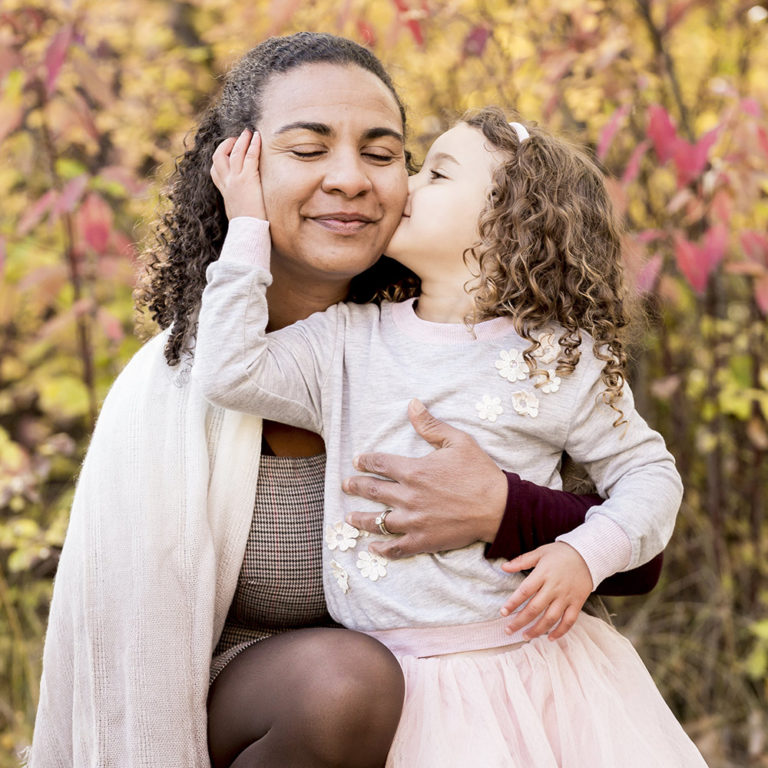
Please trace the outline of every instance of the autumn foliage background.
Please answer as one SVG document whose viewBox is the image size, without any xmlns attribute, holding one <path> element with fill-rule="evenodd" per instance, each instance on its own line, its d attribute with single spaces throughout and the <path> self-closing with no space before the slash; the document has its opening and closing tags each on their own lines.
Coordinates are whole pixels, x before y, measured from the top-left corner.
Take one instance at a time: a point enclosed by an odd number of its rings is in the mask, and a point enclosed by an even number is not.
<svg viewBox="0 0 768 768">
<path fill-rule="evenodd" d="M 641 326 L 632 366 L 632 383 L 640 410 L 666 437 L 688 489 L 660 584 L 650 596 L 611 602 L 618 626 L 635 642 L 666 698 L 713 766 L 768 766 L 768 585 L 766 581 L 768 468 L 768 11 L 766 2 L 679 0 L 314 0 L 73 0 L 3 1 L 0 10 L 0 273 L 0 767 L 15 765 L 14 752 L 29 742 L 38 692 L 42 641 L 53 576 L 65 532 L 74 483 L 100 403 L 113 379 L 137 348 L 131 294 L 139 263 L 136 255 L 158 209 L 160 190 L 187 133 L 224 72 L 239 55 L 268 35 L 307 29 L 343 34 L 371 47 L 387 65 L 409 107 L 411 149 L 421 158 L 432 139 L 466 107 L 500 103 L 590 146 L 609 172 L 613 198 L 627 221 L 626 260 L 649 320 Z"/>
</svg>

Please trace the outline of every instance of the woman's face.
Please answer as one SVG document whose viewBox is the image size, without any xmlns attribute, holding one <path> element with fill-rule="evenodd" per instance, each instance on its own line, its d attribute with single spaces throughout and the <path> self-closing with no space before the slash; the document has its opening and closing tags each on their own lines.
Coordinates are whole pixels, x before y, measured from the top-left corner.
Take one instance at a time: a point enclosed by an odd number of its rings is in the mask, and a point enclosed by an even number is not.
<svg viewBox="0 0 768 768">
<path fill-rule="evenodd" d="M 370 267 L 381 254 L 400 219 L 407 192 L 407 175 L 404 158 L 403 127 L 397 103 L 388 88 L 375 75 L 357 66 L 341 66 L 322 63 L 302 66 L 271 78 L 263 94 L 261 118 L 256 126 L 262 137 L 260 168 L 266 210 L 271 230 L 273 267 L 298 279 L 315 281 L 346 280 Z"/>
</svg>

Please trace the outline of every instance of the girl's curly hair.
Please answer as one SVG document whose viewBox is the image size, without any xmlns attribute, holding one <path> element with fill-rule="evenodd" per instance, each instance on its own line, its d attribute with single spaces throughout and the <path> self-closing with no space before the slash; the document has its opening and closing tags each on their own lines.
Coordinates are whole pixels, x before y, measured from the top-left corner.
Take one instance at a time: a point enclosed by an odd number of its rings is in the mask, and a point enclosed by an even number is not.
<svg viewBox="0 0 768 768">
<path fill-rule="evenodd" d="M 227 219 L 222 198 L 210 176 L 212 157 L 217 146 L 226 138 L 239 135 L 246 128 L 252 129 L 261 116 L 263 93 L 271 77 L 307 64 L 322 63 L 360 67 L 376 75 L 390 90 L 398 106 L 405 130 L 406 117 L 403 105 L 386 70 L 374 54 L 351 40 L 327 34 L 301 32 L 290 36 L 270 38 L 246 53 L 227 75 L 220 93 L 201 118 L 191 147 L 178 159 L 166 193 L 170 208 L 156 223 L 153 243 L 143 253 L 144 270 L 135 293 L 137 310 L 146 310 L 162 329 L 172 327 L 165 350 L 166 361 L 171 365 L 178 363 L 183 353 L 191 350 L 207 266 L 219 257 L 227 229 Z M 362 302 L 379 297 L 386 286 L 398 286 L 391 295 L 409 296 L 413 293 L 413 279 L 409 272 L 387 259 L 351 282 L 349 299 Z"/>
<path fill-rule="evenodd" d="M 592 337 L 594 354 L 604 365 L 601 376 L 606 388 L 602 399 L 618 413 L 615 426 L 623 422 L 623 413 L 617 404 L 622 394 L 626 365 L 625 336 L 628 319 L 621 253 L 621 229 L 610 200 L 602 172 L 583 150 L 526 122 L 530 137 L 521 142 L 501 108 L 490 107 L 464 115 L 461 121 L 481 131 L 493 146 L 506 156 L 494 173 L 492 189 L 479 221 L 480 243 L 469 251 L 478 262 L 479 276 L 474 293 L 476 321 L 502 315 L 511 316 L 517 332 L 531 344 L 523 354 L 532 371 L 537 370 L 533 353 L 541 346 L 532 333 L 557 323 L 561 328 L 557 373 L 571 374 L 579 360 L 583 330 Z"/>
</svg>

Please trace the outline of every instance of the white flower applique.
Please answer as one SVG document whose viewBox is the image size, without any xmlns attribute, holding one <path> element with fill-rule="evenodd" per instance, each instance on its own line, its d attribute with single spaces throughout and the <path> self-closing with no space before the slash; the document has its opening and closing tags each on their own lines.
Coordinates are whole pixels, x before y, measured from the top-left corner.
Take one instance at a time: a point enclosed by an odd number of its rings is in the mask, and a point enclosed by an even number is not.
<svg viewBox="0 0 768 768">
<path fill-rule="evenodd" d="M 501 351 L 498 358 L 495 362 L 499 375 L 511 382 L 523 380 L 528 377 L 529 368 L 521 352 L 515 349 Z"/>
<path fill-rule="evenodd" d="M 503 411 L 500 397 L 492 397 L 486 394 L 481 401 L 476 402 L 475 406 L 478 412 L 478 417 L 483 420 L 487 420 L 490 422 L 495 422 L 497 418 Z"/>
<path fill-rule="evenodd" d="M 525 391 L 520 390 L 512 394 L 512 401 L 515 411 L 522 416 L 528 415 L 534 418 L 538 415 L 539 405 L 539 401 L 535 394 Z"/>
<path fill-rule="evenodd" d="M 325 539 L 327 545 L 330 550 L 338 550 L 343 552 L 356 546 L 360 531 L 356 528 L 343 521 L 326 525 Z"/>
<path fill-rule="evenodd" d="M 546 365 L 553 362 L 557 359 L 559 352 L 559 346 L 557 342 L 555 334 L 551 332 L 542 332 L 536 338 L 540 346 L 533 353 L 533 357 L 537 359 L 540 363 Z"/>
<path fill-rule="evenodd" d="M 330 561 L 331 570 L 337 584 L 343 593 L 346 594 L 349 590 L 349 579 L 347 571 L 334 559 Z"/>
<path fill-rule="evenodd" d="M 360 551 L 358 555 L 356 566 L 360 571 L 362 576 L 373 582 L 385 577 L 387 572 L 386 569 L 388 562 L 385 558 L 367 551 Z"/>
<path fill-rule="evenodd" d="M 557 376 L 555 372 L 551 370 L 546 370 L 547 380 L 542 384 L 540 388 L 543 393 L 553 393 L 558 391 L 560 387 L 561 381 L 560 377 Z"/>
</svg>

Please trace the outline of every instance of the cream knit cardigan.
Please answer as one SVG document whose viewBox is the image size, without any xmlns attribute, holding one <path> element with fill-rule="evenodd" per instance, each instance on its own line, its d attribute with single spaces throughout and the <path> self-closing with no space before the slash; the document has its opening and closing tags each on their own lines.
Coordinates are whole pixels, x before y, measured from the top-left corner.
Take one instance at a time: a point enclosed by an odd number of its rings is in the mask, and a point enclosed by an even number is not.
<svg viewBox="0 0 768 768">
<path fill-rule="evenodd" d="M 188 377 L 189 361 L 171 369 L 163 358 L 166 332 L 147 343 L 126 366 L 106 398 L 78 481 L 69 526 L 55 582 L 44 653 L 40 701 L 28 764 L 30 768 L 209 768 L 206 735 L 206 703 L 211 656 L 234 593 L 252 517 L 261 444 L 261 419 L 210 406 Z"/>
</svg>

